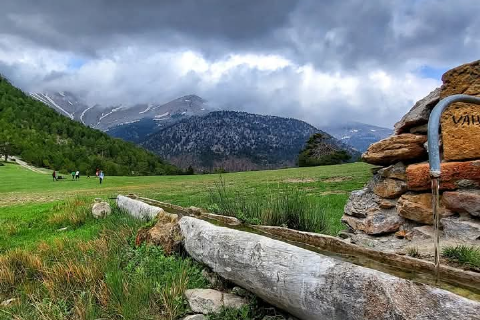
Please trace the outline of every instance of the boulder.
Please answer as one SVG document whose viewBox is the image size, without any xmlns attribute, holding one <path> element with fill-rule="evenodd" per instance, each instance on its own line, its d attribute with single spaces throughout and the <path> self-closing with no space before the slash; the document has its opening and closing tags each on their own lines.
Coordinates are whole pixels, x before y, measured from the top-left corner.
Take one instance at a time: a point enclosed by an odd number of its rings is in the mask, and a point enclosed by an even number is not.
<svg viewBox="0 0 480 320">
<path fill-rule="evenodd" d="M 379 196 L 383 198 L 392 199 L 397 198 L 403 194 L 407 191 L 407 185 L 405 181 L 395 179 L 385 178 L 378 179 L 372 179 L 372 188 L 374 193 Z"/>
<path fill-rule="evenodd" d="M 215 313 L 219 313 L 223 308 L 230 308 L 239 309 L 246 305 L 247 305 L 247 301 L 243 298 L 230 293 L 223 293 L 219 291 L 210 289 L 191 289 L 185 291 L 185 296 L 193 312 L 199 312 L 203 314 Z"/>
<path fill-rule="evenodd" d="M 478 137 L 480 134 L 480 107 L 474 104 L 458 103 L 454 103 L 443 112 L 441 120 L 443 147 L 443 158 L 448 161 L 480 158 L 480 148 L 478 148 Z M 441 99 L 454 94 L 464 94 L 476 96 L 480 96 L 480 60 L 474 62 L 462 65 L 446 72 L 442 78 L 443 84 L 441 90 L 440 95 Z"/>
<path fill-rule="evenodd" d="M 374 212 L 378 210 L 378 203 L 381 199 L 367 188 L 364 189 L 351 192 L 348 200 L 344 208 L 345 214 L 351 216 L 359 218 L 366 218 L 369 212 Z"/>
<path fill-rule="evenodd" d="M 122 195 L 118 195 L 116 202 L 118 207 L 126 212 L 130 215 L 134 217 L 139 219 L 150 220 L 156 217 L 160 213 L 164 213 L 164 210 L 161 208 L 147 204 L 139 200 L 132 199 L 128 197 Z"/>
<path fill-rule="evenodd" d="M 392 136 L 372 144 L 362 156 L 364 161 L 371 164 L 382 165 L 388 165 L 400 161 L 406 161 L 416 159 L 422 159 L 426 157 L 426 151 L 423 145 L 427 140 L 426 135 L 416 135 L 408 133 L 400 134 L 401 135 Z"/>
<path fill-rule="evenodd" d="M 144 242 L 160 246 L 163 248 L 165 254 L 169 255 L 175 252 L 179 252 L 181 247 L 182 239 L 178 223 L 178 215 L 163 212 L 158 214 L 158 222 L 152 227 L 141 228 L 138 232 L 136 238 L 136 244 L 137 246 Z"/>
<path fill-rule="evenodd" d="M 400 134 L 406 132 L 411 128 L 427 123 L 430 115 L 431 111 L 440 99 L 440 88 L 437 88 L 428 95 L 422 99 L 415 103 L 411 110 L 398 122 L 394 126 L 395 134 Z"/>
<path fill-rule="evenodd" d="M 453 190 L 459 188 L 472 188 L 480 186 L 480 161 L 455 162 L 447 162 L 441 163 L 441 177 L 440 190 Z M 407 186 L 409 190 L 418 191 L 431 190 L 431 182 L 428 163 L 422 163 L 420 164 L 413 164 L 408 166 L 406 171 L 407 175 Z"/>
<path fill-rule="evenodd" d="M 107 216 L 111 214 L 111 208 L 108 202 L 102 201 L 97 201 L 93 204 L 92 209 L 92 214 L 94 218 L 102 218 Z"/>
<path fill-rule="evenodd" d="M 385 178 L 396 179 L 404 181 L 407 179 L 406 172 L 406 166 L 401 162 L 399 162 L 385 168 L 380 169 L 378 172 L 379 175 Z"/>
<path fill-rule="evenodd" d="M 480 222 L 472 219 L 468 219 L 455 217 L 450 217 L 441 219 L 441 225 L 442 223 L 444 233 L 447 238 L 459 239 L 467 241 L 471 241 L 480 240 Z"/>
<path fill-rule="evenodd" d="M 183 217 L 179 222 L 184 239 L 185 250 L 196 260 L 208 266 L 224 278 L 248 290 L 267 302 L 303 320 L 318 319 L 367 320 L 406 319 L 454 319 L 458 320 L 477 319 L 480 312 L 480 303 L 464 298 L 442 289 L 400 278 L 375 270 L 356 265 L 257 234 L 216 226 L 208 222 L 190 217 Z"/>
<path fill-rule="evenodd" d="M 371 235 L 376 235 L 395 232 L 399 230 L 400 226 L 404 223 L 404 219 L 396 213 L 395 209 L 381 209 L 378 207 L 374 210 L 370 210 L 368 213 L 366 218 L 358 218 L 348 215 L 343 215 L 341 221 L 346 224 L 351 228 L 355 230 L 359 230 Z"/>
<path fill-rule="evenodd" d="M 397 213 L 401 216 L 407 219 L 426 224 L 433 225 L 432 195 L 429 193 L 424 193 L 422 194 L 408 194 L 402 195 L 398 201 L 397 206 Z M 441 217 L 445 217 L 454 214 L 454 213 L 446 209 L 442 206 L 440 206 L 440 211 Z"/>
<path fill-rule="evenodd" d="M 473 216 L 480 217 L 480 190 L 463 190 L 459 191 L 447 191 L 443 193 L 442 198 L 443 203 L 445 207 L 453 211 L 460 213 L 468 213 Z"/>
</svg>

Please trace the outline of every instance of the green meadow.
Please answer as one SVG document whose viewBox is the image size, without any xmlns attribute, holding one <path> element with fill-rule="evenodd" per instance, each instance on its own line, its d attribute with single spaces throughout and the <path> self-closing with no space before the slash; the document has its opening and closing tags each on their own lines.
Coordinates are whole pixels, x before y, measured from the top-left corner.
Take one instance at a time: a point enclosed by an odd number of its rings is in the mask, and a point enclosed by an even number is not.
<svg viewBox="0 0 480 320">
<path fill-rule="evenodd" d="M 206 175 L 160 176 L 138 177 L 107 176 L 101 186 L 96 178 L 81 176 L 79 181 L 72 181 L 71 176 L 62 173 L 66 180 L 52 181 L 51 175 L 34 172 L 15 164 L 0 165 L 0 282 L 0 301 L 15 299 L 11 306 L 0 307 L 0 319 L 178 319 L 189 311 L 182 293 L 189 288 L 205 288 L 210 286 L 201 274 L 202 267 L 187 257 L 178 255 L 165 256 L 159 247 L 135 246 L 136 231 L 143 226 L 144 222 L 132 219 L 116 208 L 114 199 L 117 195 L 130 193 L 179 205 L 203 207 L 212 211 L 235 216 L 249 223 L 283 225 L 304 230 L 334 234 L 343 229 L 340 219 L 350 191 L 361 188 L 371 176 L 370 165 L 360 163 L 318 167 Z M 252 296 L 249 306 L 238 311 L 227 310 L 211 319 L 259 319 L 271 315 L 272 309 Z M 95 220 L 90 213 L 92 202 L 97 196 L 111 202 L 113 213 L 105 219 Z"/>
</svg>

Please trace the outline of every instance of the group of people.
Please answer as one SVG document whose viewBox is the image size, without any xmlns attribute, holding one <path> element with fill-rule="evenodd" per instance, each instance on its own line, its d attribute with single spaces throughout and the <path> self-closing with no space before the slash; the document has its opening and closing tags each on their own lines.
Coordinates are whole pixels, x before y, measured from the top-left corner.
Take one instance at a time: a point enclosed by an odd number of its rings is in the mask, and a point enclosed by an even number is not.
<svg viewBox="0 0 480 320">
<path fill-rule="evenodd" d="M 80 176 L 80 172 L 77 170 L 78 171 L 73 171 L 71 172 L 72 178 L 72 180 L 79 180 Z"/>
<path fill-rule="evenodd" d="M 96 177 L 99 178 L 99 183 L 102 184 L 104 178 L 104 174 L 103 170 L 99 170 L 97 167 L 96 172 Z M 80 172 L 77 170 L 78 171 L 73 171 L 71 172 L 72 180 L 79 180 L 80 176 Z M 59 176 L 56 170 L 54 170 L 52 174 L 53 180 L 53 181 L 57 181 L 58 179 L 62 179 L 62 176 Z M 88 178 L 91 176 L 87 176 Z"/>
</svg>

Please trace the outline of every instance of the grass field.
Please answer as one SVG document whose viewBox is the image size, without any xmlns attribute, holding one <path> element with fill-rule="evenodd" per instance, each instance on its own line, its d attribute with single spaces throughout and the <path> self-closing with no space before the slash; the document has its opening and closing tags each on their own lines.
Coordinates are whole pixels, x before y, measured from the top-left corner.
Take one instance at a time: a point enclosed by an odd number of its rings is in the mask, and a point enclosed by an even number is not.
<svg viewBox="0 0 480 320">
<path fill-rule="evenodd" d="M 116 210 L 113 198 L 120 193 L 131 193 L 180 205 L 233 210 L 232 215 L 239 214 L 235 210 L 249 210 L 254 213 L 247 218 L 255 218 L 256 207 L 266 209 L 271 203 L 278 210 L 289 210 L 289 220 L 297 210 L 284 201 L 272 201 L 273 197 L 295 194 L 294 203 L 309 202 L 310 216 L 320 210 L 326 218 L 327 228 L 321 232 L 334 234 L 343 228 L 340 219 L 349 191 L 361 188 L 370 177 L 370 167 L 362 162 L 345 165 L 209 175 L 140 177 L 106 177 L 101 186 L 96 178 L 81 177 L 79 181 L 66 180 L 53 182 L 50 175 L 33 172 L 13 163 L 0 167 L 0 280 L 0 301 L 13 298 L 18 302 L 9 307 L 0 307 L 0 319 L 176 319 L 187 310 L 182 292 L 187 288 L 208 286 L 200 273 L 201 267 L 189 259 L 179 256 L 165 257 L 161 250 L 144 247 L 135 247 L 133 239 L 142 222 L 133 220 Z M 226 310 L 218 319 L 256 319 L 267 314 L 253 301 L 249 308 L 236 312 Z M 90 206 L 96 196 L 111 202 L 115 212 L 106 219 L 96 220 L 91 217 Z M 230 196 L 212 202 L 220 184 Z M 235 202 L 241 206 L 230 206 Z"/>
</svg>

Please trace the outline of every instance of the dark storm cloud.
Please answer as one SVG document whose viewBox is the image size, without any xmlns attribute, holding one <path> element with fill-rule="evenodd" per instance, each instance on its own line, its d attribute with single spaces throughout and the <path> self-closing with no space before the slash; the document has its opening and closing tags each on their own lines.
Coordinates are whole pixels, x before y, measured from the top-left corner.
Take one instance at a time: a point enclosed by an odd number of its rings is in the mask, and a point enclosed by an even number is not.
<svg viewBox="0 0 480 320">
<path fill-rule="evenodd" d="M 254 43 L 262 39 L 267 41 L 271 32 L 286 24 L 290 13 L 296 5 L 294 1 L 282 1 L 270 0 L 256 1 L 234 0 L 212 0 L 196 1 L 192 0 L 134 1 L 69 1 L 53 0 L 39 1 L 34 0 L 26 1 L 8 0 L 2 2 L 0 29 L 5 33 L 13 33 L 42 45 L 47 45 L 58 50 L 79 50 L 85 53 L 93 54 L 100 50 L 113 45 L 128 45 L 128 41 L 145 41 L 167 47 L 169 45 L 188 45 L 195 44 L 207 51 L 213 43 L 236 46 L 242 43 Z"/>
<path fill-rule="evenodd" d="M 427 79 L 420 71 L 425 67 L 444 70 L 479 58 L 480 46 L 480 0 L 342 0 L 168 0 L 146 1 L 4 0 L 0 3 L 0 70 L 25 90 L 65 90 L 87 92 L 87 98 L 105 103 L 130 103 L 152 101 L 165 102 L 182 94 L 197 93 L 220 107 L 263 113 L 298 117 L 318 125 L 348 116 L 353 119 L 391 126 L 414 102 L 439 84 L 439 79 Z M 289 63 L 266 69 L 252 63 L 262 55 L 280 57 Z M 245 61 L 225 67 L 239 55 L 255 55 Z M 184 52 L 191 52 L 195 57 L 183 57 Z"/>
</svg>

